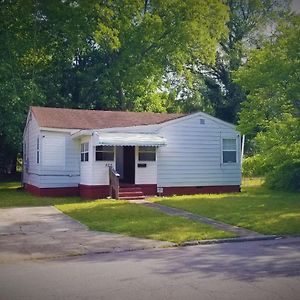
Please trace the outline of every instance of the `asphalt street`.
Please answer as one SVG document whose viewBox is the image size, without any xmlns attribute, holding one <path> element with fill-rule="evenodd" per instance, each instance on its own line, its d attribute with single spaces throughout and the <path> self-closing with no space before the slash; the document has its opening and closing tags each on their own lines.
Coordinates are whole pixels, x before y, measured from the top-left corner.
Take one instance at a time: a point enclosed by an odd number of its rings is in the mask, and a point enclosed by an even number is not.
<svg viewBox="0 0 300 300">
<path fill-rule="evenodd" d="M 125 300 L 146 299 L 183 299 L 187 300 L 192 299 L 253 299 L 274 300 L 281 299 L 296 300 L 300 299 L 300 238 L 285 238 L 276 240 L 206 245 L 174 248 L 131 251 L 116 253 L 86 255 L 64 258 L 57 260 L 37 260 L 12 262 L 0 265 L 0 299 L 44 299 L 120 299 Z"/>
</svg>

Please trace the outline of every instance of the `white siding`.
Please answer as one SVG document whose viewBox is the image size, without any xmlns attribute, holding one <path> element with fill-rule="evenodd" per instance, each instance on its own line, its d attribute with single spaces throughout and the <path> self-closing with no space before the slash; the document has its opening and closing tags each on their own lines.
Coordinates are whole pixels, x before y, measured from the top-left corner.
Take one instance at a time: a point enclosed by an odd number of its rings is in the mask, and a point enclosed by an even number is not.
<svg viewBox="0 0 300 300">
<path fill-rule="evenodd" d="M 109 165 L 112 165 L 115 169 L 115 163 L 116 159 L 113 160 L 115 161 L 96 161 L 95 158 L 95 146 L 93 146 L 91 137 L 86 137 L 81 139 L 81 143 L 89 142 L 89 161 L 87 162 L 81 162 L 80 165 L 81 175 L 80 180 L 80 184 L 89 185 L 108 185 L 109 183 Z M 115 150 L 115 154 L 116 156 L 116 152 Z"/>
<path fill-rule="evenodd" d="M 37 163 L 37 138 L 41 139 L 41 134 L 37 122 L 33 116 L 29 116 L 28 121 L 27 127 L 24 134 L 23 144 L 26 143 L 26 152 L 27 162 L 24 161 L 23 182 L 35 186 L 39 186 L 40 182 L 40 176 L 38 176 L 40 172 L 40 164 Z M 27 163 L 27 172 L 25 166 Z M 25 158 L 25 153 L 24 156 Z"/>
<path fill-rule="evenodd" d="M 34 117 L 31 117 L 24 135 L 24 141 L 26 141 L 26 148 L 29 164 L 28 173 L 24 172 L 23 181 L 26 183 L 42 188 L 69 187 L 78 186 L 80 175 L 80 155 L 78 142 L 72 141 L 70 133 L 62 132 L 52 132 L 43 130 L 41 131 Z M 39 137 L 40 151 L 40 161 L 37 165 L 37 153 L 36 149 L 38 136 Z"/>
<path fill-rule="evenodd" d="M 79 142 L 72 140 L 70 133 L 62 132 L 52 132 L 44 130 L 40 132 L 42 136 L 40 141 L 41 149 L 41 158 L 40 181 L 40 187 L 47 187 L 51 188 L 58 187 L 73 187 L 78 186 L 80 179 L 80 155 Z"/>
<path fill-rule="evenodd" d="M 158 158 L 157 185 L 163 187 L 188 186 L 203 186 L 226 185 L 239 185 L 241 180 L 240 163 L 240 144 L 238 132 L 221 123 L 219 124 L 211 119 L 195 115 L 194 117 L 179 120 L 161 128 L 158 133 L 167 139 L 167 146 L 159 148 L 157 154 Z M 222 156 L 221 143 L 223 137 L 228 138 L 238 138 L 238 163 L 222 164 L 221 160 Z M 205 120 L 205 124 L 200 124 L 200 118 Z"/>
<path fill-rule="evenodd" d="M 157 182 L 157 160 L 155 161 L 143 161 L 139 162 L 138 157 L 138 147 L 135 147 L 135 183 L 138 184 L 156 184 Z M 146 164 L 146 168 L 139 168 L 138 165 L 139 163 Z"/>
<path fill-rule="evenodd" d="M 141 162 L 147 164 L 146 168 L 138 168 L 138 146 L 135 151 L 135 184 L 156 184 L 162 187 L 232 185 L 239 185 L 241 180 L 240 161 L 240 139 L 237 131 L 224 123 L 203 115 L 196 114 L 192 116 L 149 127 L 137 128 L 132 127 L 132 131 L 150 131 L 166 138 L 167 146 L 157 148 L 157 161 Z M 70 132 L 40 130 L 33 116 L 24 132 L 24 141 L 26 141 L 29 165 L 28 173 L 24 172 L 23 182 L 40 187 L 67 187 L 76 186 L 80 183 L 88 185 L 108 185 L 109 178 L 108 174 L 109 164 L 116 168 L 116 148 L 114 161 L 95 161 L 95 148 L 89 136 L 73 140 Z M 222 138 L 236 138 L 238 142 L 237 152 L 238 163 L 222 164 Z M 81 142 L 89 142 L 89 162 L 80 162 L 80 146 Z M 40 143 L 40 163 L 37 165 L 36 152 L 36 145 L 38 136 Z M 205 119 L 205 124 L 200 124 L 200 119 Z"/>
</svg>

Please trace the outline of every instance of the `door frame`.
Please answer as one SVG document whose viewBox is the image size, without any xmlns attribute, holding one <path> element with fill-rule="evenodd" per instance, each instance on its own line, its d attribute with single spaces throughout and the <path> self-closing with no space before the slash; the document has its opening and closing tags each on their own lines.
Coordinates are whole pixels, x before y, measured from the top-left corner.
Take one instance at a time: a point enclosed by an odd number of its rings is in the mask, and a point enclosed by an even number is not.
<svg viewBox="0 0 300 300">
<path fill-rule="evenodd" d="M 123 146 L 123 180 L 121 180 L 125 183 L 131 184 L 135 184 L 136 178 L 135 179 L 136 172 L 135 168 L 136 160 L 136 151 L 135 147 L 137 146 Z"/>
</svg>

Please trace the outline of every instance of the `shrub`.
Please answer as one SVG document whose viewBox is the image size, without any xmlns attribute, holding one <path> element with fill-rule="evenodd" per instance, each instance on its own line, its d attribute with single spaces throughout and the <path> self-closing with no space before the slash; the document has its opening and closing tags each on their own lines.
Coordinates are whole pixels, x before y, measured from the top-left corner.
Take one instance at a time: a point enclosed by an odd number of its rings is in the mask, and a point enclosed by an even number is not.
<svg viewBox="0 0 300 300">
<path fill-rule="evenodd" d="M 265 174 L 265 163 L 264 159 L 261 155 L 257 154 L 257 155 L 244 158 L 243 162 L 242 167 L 243 176 L 248 177 L 255 177 L 264 176 Z"/>
<path fill-rule="evenodd" d="M 300 191 L 300 161 L 296 161 L 298 162 L 289 162 L 279 166 L 279 167 L 274 168 L 272 171 L 267 173 L 265 183 L 269 188 L 281 190 L 298 191 Z"/>
</svg>

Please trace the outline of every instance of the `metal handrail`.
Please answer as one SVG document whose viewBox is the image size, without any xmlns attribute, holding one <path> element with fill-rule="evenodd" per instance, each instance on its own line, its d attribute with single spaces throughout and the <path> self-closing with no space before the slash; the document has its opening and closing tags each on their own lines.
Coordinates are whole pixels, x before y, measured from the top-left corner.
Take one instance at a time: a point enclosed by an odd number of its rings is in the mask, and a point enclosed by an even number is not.
<svg viewBox="0 0 300 300">
<path fill-rule="evenodd" d="M 110 197 L 113 198 L 118 199 L 119 197 L 119 186 L 120 188 L 119 179 L 120 175 L 117 172 L 112 166 L 109 166 L 109 189 Z"/>
</svg>

